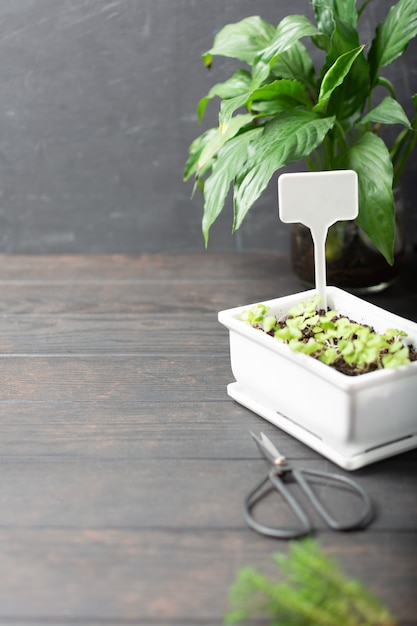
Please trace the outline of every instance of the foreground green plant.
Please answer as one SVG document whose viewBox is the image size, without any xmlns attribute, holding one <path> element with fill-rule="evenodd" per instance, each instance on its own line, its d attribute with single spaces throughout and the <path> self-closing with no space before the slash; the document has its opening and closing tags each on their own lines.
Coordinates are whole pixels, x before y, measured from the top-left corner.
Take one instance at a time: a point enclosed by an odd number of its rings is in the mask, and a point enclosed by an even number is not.
<svg viewBox="0 0 417 626">
<path fill-rule="evenodd" d="M 216 36 L 212 47 L 203 57 L 206 66 L 210 68 L 214 56 L 232 57 L 244 63 L 246 67 L 238 70 L 225 82 L 214 85 L 198 105 L 198 118 L 202 121 L 208 100 L 220 98 L 219 125 L 206 131 L 191 144 L 183 178 L 195 177 L 196 185 L 204 194 L 203 235 L 207 246 L 210 227 L 223 209 L 230 187 L 234 189 L 233 231 L 240 227 L 247 213 L 265 189 L 274 173 L 290 163 L 305 160 L 311 171 L 353 169 L 359 174 L 359 215 L 356 221 L 389 262 L 393 264 L 395 227 L 393 191 L 417 140 L 417 94 L 412 95 L 413 119 L 409 120 L 395 93 L 393 85 L 380 71 L 402 55 L 411 39 L 417 35 L 417 0 L 399 0 L 376 28 L 372 42 L 362 41 L 358 27 L 361 16 L 372 0 L 365 0 L 358 10 L 356 0 L 312 0 L 316 24 L 303 15 L 288 15 L 276 27 L 257 16 L 248 17 L 237 23 L 226 25 Z M 322 67 L 315 68 L 312 58 L 301 40 L 307 39 L 324 53 Z M 392 141 L 383 137 L 383 129 L 398 124 L 401 128 Z"/>
<path fill-rule="evenodd" d="M 416 356 L 414 348 L 406 344 L 404 339 L 408 335 L 403 331 L 389 328 L 383 333 L 377 333 L 370 327 L 353 321 L 334 310 L 319 311 L 320 297 L 301 303 L 289 310 L 284 319 L 278 319 L 269 313 L 268 307 L 263 304 L 257 304 L 241 313 L 241 320 L 271 335 L 277 340 L 286 343 L 294 351 L 309 355 L 349 375 L 357 375 L 383 368 L 392 368 L 410 363 Z"/>
<path fill-rule="evenodd" d="M 313 539 L 289 543 L 289 555 L 277 554 L 273 555 L 274 562 L 281 570 L 282 575 L 279 581 L 271 580 L 254 568 L 248 567 L 241 569 L 229 593 L 230 610 L 225 619 L 225 624 L 234 624 L 252 619 L 267 619 L 268 626 L 393 626 L 398 623 L 390 613 L 360 582 L 348 578 L 342 571 L 336 562 L 328 557 Z"/>
</svg>

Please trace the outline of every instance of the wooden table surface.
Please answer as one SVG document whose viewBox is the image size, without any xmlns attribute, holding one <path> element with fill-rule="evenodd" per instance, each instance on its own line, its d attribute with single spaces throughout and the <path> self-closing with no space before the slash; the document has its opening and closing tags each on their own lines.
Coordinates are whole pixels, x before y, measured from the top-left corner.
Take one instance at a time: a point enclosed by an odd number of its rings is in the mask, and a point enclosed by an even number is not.
<svg viewBox="0 0 417 626">
<path fill-rule="evenodd" d="M 1 471 L 0 494 L 0 626 L 101 625 L 218 626 L 227 608 L 227 592 L 239 567 L 252 564 L 266 573 L 273 572 L 272 553 L 287 550 L 288 543 L 261 537 L 246 527 L 241 513 L 244 494 L 264 475 L 265 467 L 249 435 L 250 429 L 267 433 L 297 465 L 344 472 L 313 451 L 226 397 L 226 384 L 232 381 L 227 332 L 217 321 L 217 310 L 302 290 L 284 257 L 277 254 L 217 254 L 201 253 L 130 257 L 124 256 L 0 257 L 0 375 Z M 391 609 L 405 626 L 417 623 L 417 451 L 412 451 L 354 472 L 354 477 L 370 493 L 378 514 L 368 530 L 344 534 L 332 532 L 320 524 L 316 536 L 328 554 L 338 559 L 347 573 L 365 582 Z M 417 322 L 416 258 L 410 260 L 396 286 L 371 300 Z"/>
</svg>

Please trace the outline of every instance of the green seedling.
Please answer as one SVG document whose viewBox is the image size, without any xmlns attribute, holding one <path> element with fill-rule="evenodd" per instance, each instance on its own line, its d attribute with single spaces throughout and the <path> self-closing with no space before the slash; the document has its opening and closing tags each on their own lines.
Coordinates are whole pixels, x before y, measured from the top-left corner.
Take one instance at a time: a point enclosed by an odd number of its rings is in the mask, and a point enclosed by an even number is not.
<svg viewBox="0 0 417 626">
<path fill-rule="evenodd" d="M 390 328 L 383 333 L 377 333 L 371 327 L 355 322 L 333 310 L 324 311 L 320 309 L 320 298 L 317 296 L 312 299 L 298 304 L 289 310 L 285 317 L 280 319 L 270 314 L 268 307 L 261 303 L 242 313 L 241 319 L 253 326 L 271 335 L 278 341 L 288 344 L 291 350 L 309 355 L 349 375 L 363 374 L 377 369 L 392 368 L 407 364 L 416 359 L 416 350 L 405 342 L 407 335 L 404 331 Z"/>
</svg>

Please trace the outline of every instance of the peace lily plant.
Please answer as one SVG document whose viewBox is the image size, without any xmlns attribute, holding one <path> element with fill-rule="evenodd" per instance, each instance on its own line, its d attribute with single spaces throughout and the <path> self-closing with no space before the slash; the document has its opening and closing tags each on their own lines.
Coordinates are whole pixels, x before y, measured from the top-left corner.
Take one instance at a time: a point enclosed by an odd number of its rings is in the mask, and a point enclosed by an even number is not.
<svg viewBox="0 0 417 626">
<path fill-rule="evenodd" d="M 185 180 L 194 176 L 196 185 L 204 194 L 203 235 L 207 246 L 210 228 L 222 210 L 231 186 L 234 198 L 233 231 L 240 227 L 248 211 L 266 188 L 272 176 L 280 169 L 294 162 L 305 161 L 311 171 L 350 169 L 357 171 L 359 182 L 359 213 L 357 224 L 367 234 L 389 263 L 393 263 L 395 227 L 393 191 L 417 140 L 417 94 L 411 96 L 414 114 L 410 121 L 396 97 L 394 85 L 380 73 L 403 54 L 410 40 L 417 35 L 417 0 L 398 0 L 377 27 L 371 42 L 363 41 L 358 30 L 360 18 L 372 0 L 367 0 L 357 9 L 357 0 L 312 0 L 316 24 L 303 15 L 288 15 L 276 27 L 257 16 L 248 17 L 237 23 L 227 25 L 216 35 L 212 48 L 203 55 L 205 66 L 210 67 L 214 56 L 231 57 L 244 63 L 247 67 L 237 70 L 227 81 L 214 85 L 198 105 L 198 119 L 202 121 L 208 102 L 214 98 L 220 98 L 219 124 L 200 135 L 191 145 L 184 173 Z M 323 65 L 317 70 L 305 44 L 305 40 L 323 52 Z M 391 144 L 381 136 L 388 125 L 397 133 Z"/>
</svg>

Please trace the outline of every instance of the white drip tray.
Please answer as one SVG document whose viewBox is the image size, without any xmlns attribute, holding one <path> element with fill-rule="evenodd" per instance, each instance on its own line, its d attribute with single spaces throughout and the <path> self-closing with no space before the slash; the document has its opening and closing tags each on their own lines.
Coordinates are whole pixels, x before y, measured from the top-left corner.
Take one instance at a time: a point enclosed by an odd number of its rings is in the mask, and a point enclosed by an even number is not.
<svg viewBox="0 0 417 626">
<path fill-rule="evenodd" d="M 417 434 L 413 433 L 396 441 L 391 441 L 384 444 L 349 455 L 349 451 L 324 440 L 278 412 L 255 401 L 240 387 L 239 383 L 235 382 L 227 385 L 227 392 L 229 396 L 239 403 L 283 430 L 313 449 L 344 469 L 351 471 L 417 447 Z"/>
</svg>

